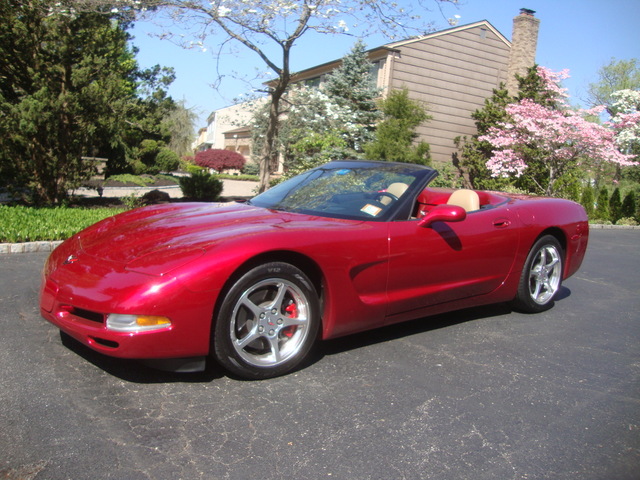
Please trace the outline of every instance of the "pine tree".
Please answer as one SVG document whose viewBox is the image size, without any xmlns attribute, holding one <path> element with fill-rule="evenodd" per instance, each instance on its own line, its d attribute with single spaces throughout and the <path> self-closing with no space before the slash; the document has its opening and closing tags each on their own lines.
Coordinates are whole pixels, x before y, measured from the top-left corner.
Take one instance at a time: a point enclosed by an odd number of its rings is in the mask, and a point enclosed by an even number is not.
<svg viewBox="0 0 640 480">
<path fill-rule="evenodd" d="M 609 211 L 611 222 L 616 223 L 622 216 L 622 202 L 621 197 L 620 190 L 617 186 L 614 191 L 609 200 Z"/>
<path fill-rule="evenodd" d="M 506 111 L 508 105 L 524 100 L 529 100 L 540 106 L 553 110 L 559 108 L 563 95 L 561 90 L 548 88 L 549 80 L 542 77 L 537 66 L 532 66 L 524 76 L 517 76 L 519 87 L 519 95 L 515 98 L 510 97 L 502 84 L 498 90 L 494 90 L 493 96 L 485 101 L 484 107 L 473 114 L 478 133 L 469 139 L 456 139 L 456 144 L 460 150 L 460 159 L 454 158 L 454 163 L 471 187 L 483 189 L 501 189 L 510 185 L 522 191 L 541 193 L 549 190 L 552 175 L 546 154 L 534 145 L 526 145 L 518 149 L 518 154 L 522 156 L 527 167 L 525 174 L 515 178 L 493 177 L 486 164 L 493 157 L 494 149 L 488 141 L 480 141 L 479 138 L 489 134 L 493 127 L 498 128 L 513 121 Z M 567 168 L 558 179 L 553 176 L 553 181 L 565 186 L 567 191 L 554 190 L 556 194 L 571 195 L 571 185 L 576 183 L 578 176 L 575 169 Z"/>
<path fill-rule="evenodd" d="M 602 187 L 599 193 L 597 200 L 594 216 L 598 219 L 602 221 L 610 221 L 609 204 L 609 198 L 608 191 L 606 187 Z"/>
<path fill-rule="evenodd" d="M 589 218 L 593 216 L 594 212 L 594 205 L 595 201 L 593 188 L 589 185 L 586 185 L 583 189 L 580 202 L 584 208 Z"/>
<path fill-rule="evenodd" d="M 625 197 L 622 204 L 622 210 L 621 208 L 623 218 L 634 218 L 640 220 L 638 217 L 636 197 L 635 193 L 632 189 Z"/>
<path fill-rule="evenodd" d="M 83 156 L 125 155 L 130 145 L 136 145 L 148 134 L 164 138 L 158 125 L 166 104 L 164 94 L 156 89 L 160 69 L 140 72 L 127 42 L 130 38 L 121 25 L 106 15 L 95 13 L 53 13 L 49 0 L 33 0 L 29 2 L 0 2 L 0 139 L 0 180 L 4 186 L 14 187 L 18 191 L 28 193 L 33 201 L 49 204 L 59 203 L 67 197 L 68 189 L 76 187 L 91 174 L 92 165 L 82 160 Z M 139 98 L 137 90 L 142 84 L 152 86 L 147 99 Z"/>
<path fill-rule="evenodd" d="M 377 127 L 375 140 L 364 147 L 368 159 L 423 164 L 430 164 L 429 143 L 423 142 L 414 145 L 414 141 L 418 136 L 416 129 L 419 125 L 431 118 L 427 111 L 426 107 L 419 102 L 409 98 L 408 89 L 392 91 L 384 100 L 380 101 L 380 107 L 384 116 L 383 120 Z"/>
<path fill-rule="evenodd" d="M 487 142 L 478 141 L 478 137 L 489 132 L 490 128 L 495 126 L 499 123 L 508 119 L 505 108 L 512 100 L 503 83 L 498 89 L 494 89 L 491 97 L 485 100 L 483 108 L 477 110 L 471 115 L 475 122 L 477 133 L 469 139 L 458 137 L 455 141 L 456 145 L 461 151 L 460 157 L 454 156 L 453 164 L 460 172 L 468 187 L 479 189 L 498 189 L 508 183 L 501 179 L 492 178 L 490 172 L 486 166 L 486 162 L 492 156 L 492 146 Z"/>
<path fill-rule="evenodd" d="M 345 125 L 345 136 L 348 146 L 357 152 L 361 152 L 364 144 L 372 140 L 376 124 L 380 117 L 380 113 L 376 101 L 380 93 L 375 81 L 371 76 L 372 64 L 367 56 L 364 43 L 359 39 L 349 53 L 343 58 L 340 66 L 328 75 L 322 88 L 332 101 L 344 111 L 343 115 L 352 117 L 349 124 Z"/>
</svg>

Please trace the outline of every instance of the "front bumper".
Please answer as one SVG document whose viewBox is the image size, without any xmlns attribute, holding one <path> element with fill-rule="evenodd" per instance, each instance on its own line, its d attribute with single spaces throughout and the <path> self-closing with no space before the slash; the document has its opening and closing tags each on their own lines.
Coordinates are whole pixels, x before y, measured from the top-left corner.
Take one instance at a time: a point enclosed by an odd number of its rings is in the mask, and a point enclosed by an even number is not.
<svg viewBox="0 0 640 480">
<path fill-rule="evenodd" d="M 47 265 L 43 274 L 40 296 L 40 309 L 42 317 L 81 343 L 96 351 L 113 357 L 139 359 L 161 359 L 204 356 L 209 354 L 212 316 L 215 297 L 211 292 L 192 292 L 185 287 L 173 276 L 157 277 L 128 271 L 117 265 L 108 265 L 80 255 L 77 262 L 68 264 L 58 261 L 56 265 Z M 141 315 L 155 315 L 168 317 L 172 322 L 169 326 L 155 330 L 135 332 L 121 332 L 108 329 L 106 325 L 106 316 L 110 313 Z"/>
</svg>

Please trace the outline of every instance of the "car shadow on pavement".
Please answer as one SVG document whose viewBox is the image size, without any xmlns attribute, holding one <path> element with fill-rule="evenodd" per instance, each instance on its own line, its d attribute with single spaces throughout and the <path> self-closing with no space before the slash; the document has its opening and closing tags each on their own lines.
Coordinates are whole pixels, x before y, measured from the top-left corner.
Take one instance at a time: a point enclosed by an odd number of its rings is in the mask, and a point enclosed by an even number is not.
<svg viewBox="0 0 640 480">
<path fill-rule="evenodd" d="M 324 356 L 338 354 L 343 352 L 403 338 L 418 334 L 449 327 L 466 322 L 511 314 L 515 311 L 506 303 L 501 303 L 465 309 L 427 317 L 391 325 L 368 331 L 322 342 L 316 353 L 316 357 L 309 363 L 316 363 Z M 570 290 L 562 285 L 560 290 L 557 294 L 555 301 L 561 301 L 572 295 Z"/>
<path fill-rule="evenodd" d="M 513 311 L 507 304 L 497 304 L 488 306 L 476 307 L 418 319 L 382 327 L 377 329 L 325 341 L 318 350 L 318 355 L 332 355 L 377 344 L 400 339 L 414 335 L 453 326 L 462 323 L 479 319 L 509 314 Z"/>
<path fill-rule="evenodd" d="M 506 315 L 514 312 L 508 304 L 503 303 L 465 309 L 427 317 L 383 327 L 368 331 L 321 342 L 314 349 L 313 354 L 295 370 L 300 370 L 321 361 L 323 357 L 341 353 L 440 329 L 471 321 Z M 125 381 L 142 384 L 165 383 L 206 383 L 225 377 L 241 381 L 245 380 L 228 373 L 214 361 L 208 357 L 205 370 L 200 372 L 186 373 L 169 372 L 147 366 L 139 361 L 112 357 L 98 353 L 64 333 L 59 333 L 64 346 L 90 363 L 111 375 Z M 555 301 L 561 301 L 571 296 L 571 291 L 562 285 Z"/>
<path fill-rule="evenodd" d="M 186 383 L 206 383 L 225 376 L 225 371 L 214 362 L 207 360 L 205 371 L 189 373 L 164 371 L 144 365 L 141 361 L 111 357 L 104 355 L 89 348 L 68 335 L 60 332 L 61 341 L 64 346 L 88 362 L 101 369 L 113 376 L 128 382 L 144 384 L 181 382 Z"/>
</svg>

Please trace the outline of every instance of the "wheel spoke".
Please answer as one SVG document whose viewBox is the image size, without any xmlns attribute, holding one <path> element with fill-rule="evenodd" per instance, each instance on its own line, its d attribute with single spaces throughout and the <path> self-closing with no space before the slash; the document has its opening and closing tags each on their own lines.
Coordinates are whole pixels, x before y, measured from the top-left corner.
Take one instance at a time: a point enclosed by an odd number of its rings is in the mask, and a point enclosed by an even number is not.
<svg viewBox="0 0 640 480">
<path fill-rule="evenodd" d="M 279 283 L 275 286 L 277 286 L 277 293 L 275 297 L 269 306 L 270 309 L 274 309 L 281 313 L 283 304 L 287 291 L 287 287 L 283 283 Z"/>
<path fill-rule="evenodd" d="M 531 294 L 534 299 L 538 299 L 539 297 L 542 285 L 541 281 L 539 279 L 537 275 L 534 280 L 534 288 Z"/>
<path fill-rule="evenodd" d="M 549 263 L 545 266 L 550 269 L 554 267 L 559 263 L 559 259 L 557 257 L 553 257 Z"/>
<path fill-rule="evenodd" d="M 256 340 L 262 336 L 259 334 L 255 326 L 248 334 L 241 338 L 235 340 L 235 344 L 238 349 L 243 349 Z"/>
<path fill-rule="evenodd" d="M 268 337 L 268 341 L 271 352 L 271 361 L 276 362 L 280 362 L 282 358 L 280 347 L 280 343 L 277 336 Z"/>
<path fill-rule="evenodd" d="M 288 327 L 295 326 L 302 326 L 306 324 L 308 319 L 304 318 L 295 318 L 283 317 L 283 323 L 282 327 L 283 329 Z"/>
<path fill-rule="evenodd" d="M 240 299 L 239 304 L 240 306 L 244 307 L 252 313 L 256 320 L 263 311 L 263 309 L 250 300 L 247 294 Z"/>
</svg>

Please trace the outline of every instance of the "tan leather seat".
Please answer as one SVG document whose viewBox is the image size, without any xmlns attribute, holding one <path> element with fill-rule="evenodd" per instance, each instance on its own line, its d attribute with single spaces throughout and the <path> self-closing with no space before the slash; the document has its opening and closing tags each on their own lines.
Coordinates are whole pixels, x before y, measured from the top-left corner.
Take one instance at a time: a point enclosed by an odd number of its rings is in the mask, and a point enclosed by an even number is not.
<svg viewBox="0 0 640 480">
<path fill-rule="evenodd" d="M 480 203 L 478 194 L 475 191 L 466 189 L 461 189 L 453 192 L 447 202 L 448 205 L 454 205 L 462 207 L 467 212 L 477 210 L 480 208 Z"/>
<path fill-rule="evenodd" d="M 407 184 L 400 182 L 396 182 L 389 185 L 386 191 L 391 194 L 397 198 L 400 198 L 408 188 Z M 392 199 L 386 196 L 382 196 L 379 201 L 384 205 L 387 205 L 391 203 Z"/>
</svg>

